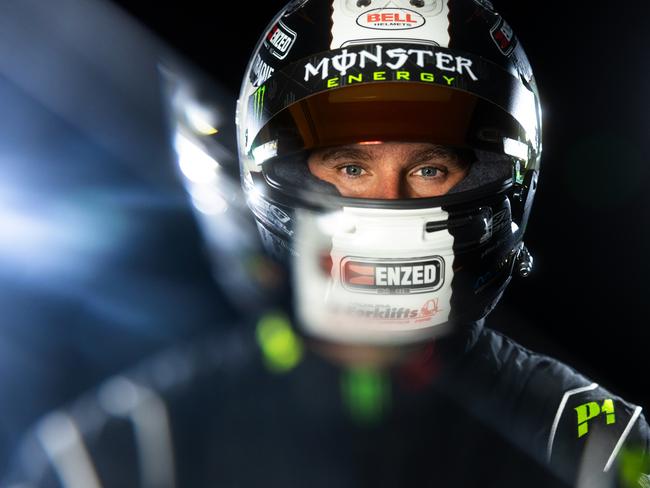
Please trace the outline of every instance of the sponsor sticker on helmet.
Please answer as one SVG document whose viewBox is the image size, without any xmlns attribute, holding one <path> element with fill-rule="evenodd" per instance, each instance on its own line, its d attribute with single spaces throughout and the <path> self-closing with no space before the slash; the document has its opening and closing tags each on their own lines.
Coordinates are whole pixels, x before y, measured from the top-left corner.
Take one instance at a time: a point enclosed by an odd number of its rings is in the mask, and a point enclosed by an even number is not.
<svg viewBox="0 0 650 488">
<path fill-rule="evenodd" d="M 374 304 L 352 303 L 341 309 L 334 307 L 331 311 L 334 313 L 341 313 L 347 316 L 356 317 L 362 319 L 368 319 L 374 322 L 393 323 L 428 323 L 437 315 L 442 311 L 438 298 L 434 298 L 427 301 L 420 306 L 397 306 L 389 304 Z"/>
<path fill-rule="evenodd" d="M 377 294 L 404 294 L 423 293 L 438 290 L 444 283 L 444 261 L 440 256 L 435 256 L 416 261 L 404 260 L 376 261 L 350 257 L 343 260 L 341 264 L 341 278 L 343 286 L 349 290 Z"/>
<path fill-rule="evenodd" d="M 373 42 L 410 42 L 422 45 L 435 46 L 448 46 L 450 41 L 449 28 L 449 0 L 386 0 L 381 2 L 370 0 L 330 0 L 332 7 L 330 48 L 334 49 Z"/>
<path fill-rule="evenodd" d="M 512 29 L 503 18 L 499 18 L 498 22 L 490 29 L 491 37 L 503 55 L 506 56 L 510 55 L 516 46 L 516 38 Z"/>
<path fill-rule="evenodd" d="M 274 71 L 274 68 L 266 64 L 258 52 L 253 62 L 249 76 L 249 80 L 254 87 L 258 87 L 271 77 Z"/>
<path fill-rule="evenodd" d="M 466 76 L 475 82 L 479 79 L 475 72 L 472 60 L 462 56 L 454 55 L 446 51 L 420 47 L 407 49 L 403 47 L 386 48 L 382 45 L 363 47 L 346 48 L 335 54 L 311 58 L 304 65 L 304 81 L 308 82 L 316 77 L 327 81 L 327 88 L 337 87 L 345 83 L 349 84 L 372 81 L 405 81 L 436 82 L 453 86 L 458 76 Z"/>
<path fill-rule="evenodd" d="M 358 16 L 356 21 L 359 26 L 370 29 L 383 30 L 403 30 L 416 28 L 424 25 L 426 21 L 424 17 L 417 12 L 408 9 L 398 8 L 382 8 L 367 11 Z"/>
<path fill-rule="evenodd" d="M 284 59 L 287 55 L 295 42 L 297 36 L 296 32 L 292 30 L 281 21 L 273 26 L 267 35 L 264 41 L 264 44 L 272 55 L 279 59 Z"/>
</svg>

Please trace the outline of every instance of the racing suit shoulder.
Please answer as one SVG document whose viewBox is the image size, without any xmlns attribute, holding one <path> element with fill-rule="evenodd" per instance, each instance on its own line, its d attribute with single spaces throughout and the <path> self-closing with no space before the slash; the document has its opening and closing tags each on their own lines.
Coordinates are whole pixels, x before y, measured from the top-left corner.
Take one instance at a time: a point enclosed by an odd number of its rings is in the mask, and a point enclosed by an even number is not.
<svg viewBox="0 0 650 488">
<path fill-rule="evenodd" d="M 549 356 L 531 351 L 498 332 L 484 328 L 475 347 L 480 363 L 494 365 L 484 369 L 493 375 L 492 390 L 501 400 L 499 406 L 502 416 L 517 435 L 520 443 L 528 443 L 530 448 L 564 479 L 584 484 L 594 476 L 609 477 L 606 486 L 612 486 L 611 481 L 620 474 L 637 470 L 639 475 L 648 471 L 647 464 L 650 441 L 650 429 L 642 413 L 642 408 L 626 401 L 575 370 L 570 366 Z"/>
</svg>

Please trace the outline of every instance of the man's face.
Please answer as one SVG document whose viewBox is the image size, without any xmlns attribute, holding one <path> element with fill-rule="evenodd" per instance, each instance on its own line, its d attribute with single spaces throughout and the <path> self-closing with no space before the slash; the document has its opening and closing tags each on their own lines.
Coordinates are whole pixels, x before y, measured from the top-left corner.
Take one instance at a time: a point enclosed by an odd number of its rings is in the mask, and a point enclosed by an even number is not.
<svg viewBox="0 0 650 488">
<path fill-rule="evenodd" d="M 312 152 L 308 159 L 308 166 L 311 173 L 318 178 L 334 185 L 344 197 L 383 199 L 423 198 L 444 195 L 467 175 L 470 163 L 461 159 L 455 151 L 449 147 L 425 143 L 385 142 L 387 143 L 360 143 L 323 149 Z"/>
</svg>

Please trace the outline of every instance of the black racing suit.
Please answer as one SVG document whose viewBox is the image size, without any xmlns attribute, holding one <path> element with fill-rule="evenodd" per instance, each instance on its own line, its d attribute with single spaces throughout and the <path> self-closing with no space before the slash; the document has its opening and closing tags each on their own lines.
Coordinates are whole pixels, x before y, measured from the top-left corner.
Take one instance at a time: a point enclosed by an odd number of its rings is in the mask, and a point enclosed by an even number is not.
<svg viewBox="0 0 650 488">
<path fill-rule="evenodd" d="M 344 369 L 305 349 L 301 361 L 278 367 L 262 351 L 251 328 L 216 335 L 164 352 L 123 375 L 113 378 L 66 409 L 47 415 L 27 436 L 6 486 L 70 487 L 284 487 L 550 487 L 649 487 L 648 454 L 650 431 L 640 409 L 603 389 L 557 360 L 529 351 L 479 322 L 434 343 L 421 354 L 389 372 Z"/>
</svg>

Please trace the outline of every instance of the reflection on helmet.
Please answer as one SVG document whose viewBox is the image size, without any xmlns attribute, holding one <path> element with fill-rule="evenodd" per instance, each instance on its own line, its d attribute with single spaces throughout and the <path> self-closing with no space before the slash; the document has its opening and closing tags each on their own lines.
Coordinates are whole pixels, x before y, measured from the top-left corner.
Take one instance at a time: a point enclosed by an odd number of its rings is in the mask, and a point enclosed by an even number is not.
<svg viewBox="0 0 650 488">
<path fill-rule="evenodd" d="M 487 316 L 502 294 L 523 245 L 522 240 L 535 190 L 541 151 L 541 114 L 537 89 L 526 55 L 511 28 L 488 2 L 476 0 L 377 3 L 342 0 L 311 0 L 290 3 L 271 23 L 253 51 L 238 102 L 238 144 L 243 187 L 267 249 L 291 271 L 295 315 L 306 333 L 329 341 L 360 344 L 405 344 L 426 340 L 456 324 Z M 343 189 L 336 179 L 316 173 L 307 161 L 324 150 L 387 144 L 426 144 L 460 156 L 469 165 L 460 180 L 442 194 L 430 193 L 415 198 L 385 197 Z M 345 155 L 338 171 L 354 185 L 355 176 L 385 178 L 366 150 L 367 168 Z M 438 170 L 429 163 L 424 173 L 435 176 Z M 406 162 L 399 160 L 394 168 L 405 169 Z"/>
</svg>

